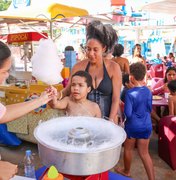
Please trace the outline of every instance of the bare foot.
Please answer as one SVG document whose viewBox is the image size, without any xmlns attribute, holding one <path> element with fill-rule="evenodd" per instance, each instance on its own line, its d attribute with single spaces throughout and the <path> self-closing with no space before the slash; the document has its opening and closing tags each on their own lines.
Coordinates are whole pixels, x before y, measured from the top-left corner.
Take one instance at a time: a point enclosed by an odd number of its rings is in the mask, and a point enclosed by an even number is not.
<svg viewBox="0 0 176 180">
<path fill-rule="evenodd" d="M 114 169 L 116 173 L 117 171 L 117 173 L 127 177 L 131 177 L 131 174 L 127 172 L 125 172 L 125 170 L 118 167 L 115 167 Z"/>
</svg>

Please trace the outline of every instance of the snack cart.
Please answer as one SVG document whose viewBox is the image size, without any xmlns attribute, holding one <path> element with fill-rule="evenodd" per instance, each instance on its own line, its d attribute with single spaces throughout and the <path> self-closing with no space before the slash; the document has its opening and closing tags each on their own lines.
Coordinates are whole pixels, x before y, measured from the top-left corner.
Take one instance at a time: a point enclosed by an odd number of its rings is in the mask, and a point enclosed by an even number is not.
<svg viewBox="0 0 176 180">
<path fill-rule="evenodd" d="M 29 71 L 27 64 L 30 63 L 30 60 L 32 56 L 35 52 L 36 48 L 39 44 L 39 40 L 43 38 L 48 38 L 48 37 L 47 33 L 29 32 L 25 32 L 23 33 L 9 34 L 7 37 L 7 42 L 9 45 L 11 49 L 11 50 L 16 62 L 14 63 L 19 63 L 17 64 L 23 63 L 23 67 L 19 70 Z M 17 68 L 16 70 L 18 71 L 19 69 Z"/>
</svg>

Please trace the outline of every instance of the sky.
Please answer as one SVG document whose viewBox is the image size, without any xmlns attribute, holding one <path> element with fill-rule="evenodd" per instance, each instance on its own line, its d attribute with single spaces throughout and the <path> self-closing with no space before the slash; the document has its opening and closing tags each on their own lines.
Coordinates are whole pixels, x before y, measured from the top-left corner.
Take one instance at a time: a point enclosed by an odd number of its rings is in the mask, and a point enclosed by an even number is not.
<svg viewBox="0 0 176 180">
<path fill-rule="evenodd" d="M 31 0 L 33 6 L 34 3 L 35 5 L 35 7 L 48 6 L 50 4 L 54 3 L 58 3 L 70 6 L 86 9 L 89 13 L 89 14 L 93 15 L 98 14 L 111 12 L 112 10 L 111 4 L 111 0 Z M 127 0 L 125 1 L 127 5 L 132 6 L 137 9 L 138 9 L 147 2 L 151 1 L 155 1 L 153 0 Z"/>
<path fill-rule="evenodd" d="M 20 16 L 25 14 L 27 16 L 37 17 L 39 14 L 43 14 L 49 19 L 50 19 L 50 15 L 48 11 L 47 13 L 47 8 L 54 3 L 63 4 L 69 6 L 71 6 L 84 9 L 88 11 L 89 13 L 89 15 L 93 15 L 102 14 L 113 12 L 113 8 L 111 6 L 111 0 L 31 0 L 31 5 L 32 6 L 28 7 L 29 12 L 26 7 L 25 9 L 24 7 L 20 9 L 15 9 L 16 12 L 13 14 L 13 13 L 12 9 L 13 5 L 11 5 L 11 9 L 7 9 L 10 10 L 10 15 L 17 16 L 16 13 L 20 11 Z M 131 11 L 132 9 L 136 12 L 141 9 L 141 7 L 147 4 L 148 3 L 159 1 L 162 1 L 160 0 L 125 0 L 126 4 L 127 15 L 129 16 L 131 15 Z M 158 18 L 156 14 L 155 16 L 151 16 L 159 19 L 161 15 L 160 14 Z M 116 7 L 120 9 L 121 7 L 122 6 L 118 7 Z M 27 12 L 28 12 L 28 15 L 27 14 Z"/>
</svg>

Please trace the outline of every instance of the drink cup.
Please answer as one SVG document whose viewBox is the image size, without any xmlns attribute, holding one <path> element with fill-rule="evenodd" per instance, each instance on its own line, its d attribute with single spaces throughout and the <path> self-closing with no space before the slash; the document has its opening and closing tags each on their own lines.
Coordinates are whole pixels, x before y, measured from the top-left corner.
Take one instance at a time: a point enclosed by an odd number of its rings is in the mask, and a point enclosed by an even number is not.
<svg viewBox="0 0 176 180">
<path fill-rule="evenodd" d="M 167 100 L 169 96 L 169 93 L 165 92 L 164 95 L 164 96 Z"/>
</svg>

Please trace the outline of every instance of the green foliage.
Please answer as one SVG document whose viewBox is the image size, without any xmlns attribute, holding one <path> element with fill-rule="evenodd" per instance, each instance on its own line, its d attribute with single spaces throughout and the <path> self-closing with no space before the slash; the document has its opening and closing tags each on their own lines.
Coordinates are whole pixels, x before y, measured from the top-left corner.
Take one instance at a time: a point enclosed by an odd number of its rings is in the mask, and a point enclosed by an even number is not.
<svg viewBox="0 0 176 180">
<path fill-rule="evenodd" d="M 7 10 L 10 5 L 12 1 L 13 0 L 0 0 L 0 11 L 2 11 Z"/>
</svg>

